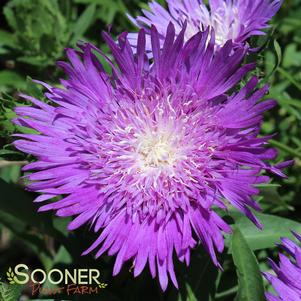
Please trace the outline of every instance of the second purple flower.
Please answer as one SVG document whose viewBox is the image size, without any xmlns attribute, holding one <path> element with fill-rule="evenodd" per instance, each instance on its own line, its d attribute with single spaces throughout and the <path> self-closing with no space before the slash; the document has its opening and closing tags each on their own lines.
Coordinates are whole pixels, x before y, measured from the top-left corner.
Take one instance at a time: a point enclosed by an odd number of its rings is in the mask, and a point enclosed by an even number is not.
<svg viewBox="0 0 301 301">
<path fill-rule="evenodd" d="M 278 266 L 273 260 L 270 260 L 270 264 L 275 274 L 264 273 L 265 278 L 269 281 L 275 290 L 277 294 L 277 296 L 268 292 L 266 293 L 267 301 L 301 301 L 301 249 L 299 245 L 291 240 L 287 238 L 282 238 L 282 242 L 280 246 L 287 254 L 280 253 L 279 258 L 279 262 Z M 301 236 L 297 233 L 293 233 L 297 240 L 300 245 L 301 240 Z"/>
</svg>

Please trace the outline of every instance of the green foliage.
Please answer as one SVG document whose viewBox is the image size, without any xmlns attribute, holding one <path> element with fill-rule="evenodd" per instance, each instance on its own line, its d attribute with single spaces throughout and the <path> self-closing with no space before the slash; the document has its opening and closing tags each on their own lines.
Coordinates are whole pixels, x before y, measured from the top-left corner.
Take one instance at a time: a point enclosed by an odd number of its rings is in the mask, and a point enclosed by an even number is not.
<svg viewBox="0 0 301 301">
<path fill-rule="evenodd" d="M 90 4 L 81 15 L 78 19 L 73 28 L 73 35 L 72 42 L 75 43 L 79 40 L 78 39 L 82 37 L 82 36 L 88 28 L 92 21 L 95 14 L 95 4 Z"/>
<path fill-rule="evenodd" d="M 265 301 L 264 290 L 261 273 L 259 267 L 257 260 L 254 254 L 249 247 L 244 237 L 238 228 L 235 229 L 232 239 L 232 251 L 233 259 L 237 272 L 239 286 L 238 288 L 238 292 L 235 298 L 235 301 Z"/>
<path fill-rule="evenodd" d="M 116 0 L 114 4 L 115 5 L 112 5 L 112 1 L 108 0 L 76 0 L 77 3 L 81 3 L 86 4 L 95 5 L 98 7 L 97 16 L 106 24 L 111 24 L 118 13 L 123 14 L 127 11 L 126 7 L 122 0 Z"/>
<path fill-rule="evenodd" d="M 14 301 L 18 300 L 21 294 L 23 287 L 20 285 L 9 285 L 1 281 L 1 278 L 0 280 L 0 301 Z"/>
<path fill-rule="evenodd" d="M 261 250 L 274 247 L 275 243 L 279 243 L 281 237 L 286 237 L 293 238 L 291 231 L 295 231 L 301 233 L 301 223 L 285 218 L 267 214 L 255 214 L 261 222 L 263 226 L 263 230 L 258 229 L 250 220 L 240 213 L 232 214 L 235 220 L 235 225 L 239 228 L 243 235 L 249 246 L 253 251 L 257 250 Z"/>
<path fill-rule="evenodd" d="M 135 29 L 125 14 L 137 15 L 141 8 L 147 9 L 147 0 L 4 0 L 3 5 L 3 16 L 0 29 L 0 229 L 0 266 L 6 268 L 0 271 L 0 276 L 4 277 L 8 268 L 23 260 L 48 269 L 55 267 L 86 268 L 100 267 L 105 282 L 109 284 L 102 292 L 102 296 L 75 297 L 71 300 L 143 301 L 215 301 L 258 301 L 263 300 L 263 282 L 259 270 L 267 269 L 266 261 L 267 257 L 277 258 L 277 252 L 275 246 L 282 236 L 291 237 L 290 230 L 301 231 L 301 79 L 301 0 L 287 0 L 267 32 L 267 36 L 252 39 L 252 47 L 262 46 L 260 57 L 250 55 L 249 60 L 257 59 L 257 67 L 255 72 L 261 79 L 261 84 L 270 83 L 270 93 L 265 97 L 277 99 L 278 105 L 273 111 L 266 114 L 262 134 L 266 135 L 278 133 L 270 142 L 279 152 L 278 162 L 290 159 L 295 159 L 295 165 L 287 170 L 288 179 L 275 178 L 273 184 L 261 185 L 258 200 L 263 209 L 263 213 L 257 215 L 265 229 L 260 232 L 245 216 L 231 211 L 226 217 L 236 228 L 234 234 L 226 237 L 226 250 L 219 260 L 224 271 L 218 271 L 200 245 L 192 254 L 190 267 L 177 263 L 176 268 L 180 287 L 179 292 L 170 286 L 164 295 L 158 285 L 150 276 L 147 270 L 137 279 L 133 279 L 130 266 L 125 267 L 119 276 L 111 278 L 113 259 L 102 255 L 96 262 L 91 256 L 81 257 L 80 254 L 96 237 L 85 228 L 72 234 L 65 230 L 69 220 L 56 218 L 51 214 L 37 214 L 37 207 L 32 202 L 37 195 L 24 191 L 22 165 L 34 159 L 17 151 L 12 145 L 13 139 L 12 134 L 16 132 L 25 132 L 29 130 L 12 124 L 12 120 L 15 116 L 14 106 L 30 104 L 18 96 L 20 91 L 29 94 L 46 102 L 42 89 L 31 82 L 31 78 L 39 79 L 57 86 L 62 75 L 55 67 L 55 62 L 64 58 L 64 48 L 75 47 L 78 40 L 91 41 L 106 53 L 109 53 L 101 38 L 101 30 L 107 30 L 110 24 L 113 35 Z M 20 293 L 25 294 L 28 289 L 17 285 L 9 285 L 2 280 L 0 287 L 0 301 L 18 300 Z M 72 299 L 67 296 L 61 296 L 67 300 Z"/>
<path fill-rule="evenodd" d="M 54 0 L 50 1 L 36 0 L 12 0 L 4 8 L 4 14 L 8 24 L 14 32 L 13 42 L 10 46 L 19 50 L 21 54 L 17 60 L 34 65 L 44 65 L 53 64 L 53 61 L 60 57 L 65 46 L 70 37 L 70 33 L 68 30 L 68 24 L 60 9 L 58 1 Z"/>
</svg>

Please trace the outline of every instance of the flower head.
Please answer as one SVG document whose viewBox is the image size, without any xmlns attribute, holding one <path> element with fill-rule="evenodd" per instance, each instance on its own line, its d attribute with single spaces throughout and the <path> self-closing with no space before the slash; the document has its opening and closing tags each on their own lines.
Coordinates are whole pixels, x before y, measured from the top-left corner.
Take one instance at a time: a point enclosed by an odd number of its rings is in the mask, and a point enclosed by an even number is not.
<svg viewBox="0 0 301 301">
<path fill-rule="evenodd" d="M 267 87 L 254 91 L 258 80 L 254 77 L 238 92 L 230 95 L 228 91 L 234 87 L 254 65 L 240 67 L 246 50 L 233 47 L 231 40 L 218 51 L 214 50 L 214 34 L 208 43 L 209 31 L 198 33 L 184 44 L 185 27 L 176 38 L 175 28 L 171 23 L 168 27 L 163 49 L 160 49 L 159 34 L 154 26 L 151 30 L 153 60 L 149 60 L 146 54 L 146 35 L 144 29 L 139 32 L 136 55 L 125 35 L 121 35 L 117 44 L 105 32 L 104 37 L 111 49 L 118 68 L 94 46 L 87 44 L 81 46 L 81 51 L 66 50 L 71 64 L 60 61 L 59 66 L 64 69 L 69 78 L 61 81 L 63 88 L 57 88 L 44 84 L 49 91 L 45 94 L 51 103 L 47 104 L 29 96 L 22 96 L 32 102 L 33 106 L 17 107 L 17 124 L 35 129 L 38 134 L 18 134 L 22 139 L 15 141 L 15 147 L 37 157 L 38 161 L 27 165 L 24 170 L 35 172 L 28 175 L 29 189 L 41 193 L 36 202 L 49 201 L 39 211 L 54 210 L 58 216 L 76 216 L 68 228 L 73 230 L 88 222 L 100 236 L 85 254 L 97 248 L 97 257 L 106 252 L 110 255 L 117 254 L 114 275 L 119 272 L 123 263 L 128 260 L 133 259 L 135 277 L 139 275 L 147 263 L 154 278 L 157 273 L 163 290 L 167 287 L 168 275 L 177 287 L 173 264 L 173 254 L 188 264 L 191 250 L 200 241 L 218 266 L 216 251 L 222 252 L 224 247 L 222 232 L 230 232 L 230 227 L 214 212 L 213 207 L 227 208 L 229 202 L 260 226 L 250 208 L 261 209 L 251 197 L 259 192 L 254 185 L 268 181 L 269 177 L 260 175 L 263 170 L 270 170 L 280 173 L 278 169 L 269 165 L 266 161 L 275 157 L 275 151 L 266 148 L 268 138 L 258 137 L 263 112 L 274 106 L 274 100 L 258 101 L 267 93 Z M 95 55 L 96 50 L 111 64 L 112 75 L 107 74 Z M 60 200 L 48 201 L 60 195 L 66 196 Z"/>
<path fill-rule="evenodd" d="M 276 296 L 270 293 L 266 293 L 266 296 L 269 301 L 300 301 L 301 299 L 301 248 L 294 242 L 287 238 L 283 238 L 281 246 L 288 255 L 285 255 L 280 253 L 279 258 L 279 264 L 277 265 L 274 261 L 270 260 L 270 264 L 276 275 L 273 275 L 269 273 L 264 273 L 265 278 L 271 283 L 276 292 L 278 296 Z M 293 233 L 300 243 L 301 243 L 301 236 L 296 233 Z"/>
<path fill-rule="evenodd" d="M 186 21 L 187 23 L 187 29 L 185 33 L 185 39 L 187 40 L 200 31 L 204 31 L 208 27 L 214 29 L 215 35 L 215 42 L 217 47 L 223 46 L 228 40 L 232 40 L 236 44 L 242 44 L 251 36 L 263 34 L 262 29 L 268 27 L 267 23 L 276 13 L 282 4 L 282 0 L 213 0 L 209 1 L 210 6 L 209 10 L 202 0 L 167 0 L 168 11 L 155 1 L 149 3 L 150 11 L 143 10 L 144 16 L 140 16 L 135 19 L 129 17 L 137 27 L 149 28 L 151 24 L 156 26 L 163 40 L 165 33 L 165 29 L 170 21 L 175 25 L 177 35 L 180 31 Z M 129 36 L 134 46 L 136 44 L 137 34 L 133 33 Z"/>
</svg>

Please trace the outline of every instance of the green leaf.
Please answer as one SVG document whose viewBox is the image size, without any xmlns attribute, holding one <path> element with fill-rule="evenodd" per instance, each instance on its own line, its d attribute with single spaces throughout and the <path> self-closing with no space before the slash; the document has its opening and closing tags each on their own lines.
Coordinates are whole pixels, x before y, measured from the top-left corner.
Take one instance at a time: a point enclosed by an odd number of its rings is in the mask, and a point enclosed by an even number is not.
<svg viewBox="0 0 301 301">
<path fill-rule="evenodd" d="M 299 158 L 301 158 L 301 152 L 296 150 L 297 149 L 292 148 L 289 146 L 285 144 L 280 142 L 273 139 L 271 139 L 270 142 L 271 145 L 276 147 L 284 152 L 289 155 L 292 156 Z"/>
<path fill-rule="evenodd" d="M 12 86 L 18 88 L 23 88 L 26 86 L 25 79 L 17 73 L 12 71 L 6 70 L 2 70 L 4 71 L 0 71 L 0 88 L 8 86 Z"/>
<path fill-rule="evenodd" d="M 23 287 L 22 285 L 10 285 L 2 283 L 0 283 L 0 300 L 7 301 L 14 301 L 19 300 Z"/>
<path fill-rule="evenodd" d="M 46 59 L 45 57 L 40 56 L 34 57 L 26 56 L 22 56 L 16 59 L 18 60 L 16 61 L 24 63 L 37 67 L 44 67 L 44 68 L 49 64 L 53 64 L 53 61 L 51 60 Z"/>
<path fill-rule="evenodd" d="M 15 17 L 13 11 L 9 5 L 8 4 L 5 8 L 4 6 L 3 12 L 7 22 L 11 28 L 16 29 L 17 27 L 17 22 Z"/>
<path fill-rule="evenodd" d="M 97 5 L 97 10 L 96 14 L 98 18 L 99 18 L 106 24 L 111 24 L 114 20 L 117 14 L 124 15 L 127 10 L 126 5 L 125 7 L 124 1 L 120 0 L 116 0 L 113 2 L 110 0 L 75 0 L 75 2 L 79 3 L 88 4 L 88 3 Z"/>
<path fill-rule="evenodd" d="M 10 33 L 1 29 L 0 30 L 0 46 L 9 46 L 14 47 L 16 42 L 14 37 L 13 34 Z"/>
<path fill-rule="evenodd" d="M 290 44 L 286 47 L 283 59 L 283 64 L 284 68 L 288 68 L 294 66 L 300 66 L 301 64 L 301 52 L 299 51 L 297 51 L 297 45 L 292 43 L 293 44 Z"/>
<path fill-rule="evenodd" d="M 196 295 L 195 297 L 195 293 L 194 293 L 192 288 L 190 287 L 189 283 L 186 283 L 185 286 L 186 286 L 187 296 L 187 301 L 198 301 Z"/>
<path fill-rule="evenodd" d="M 0 156 L 13 155 L 19 155 L 21 154 L 17 151 L 14 151 L 5 149 L 1 149 L 3 150 L 0 150 Z"/>
<path fill-rule="evenodd" d="M 233 235 L 232 240 L 232 254 L 238 277 L 238 281 L 239 285 L 238 292 L 236 296 L 235 301 L 265 301 L 263 282 L 261 274 L 256 257 L 255 256 L 244 237 L 238 228 L 236 228 Z"/>
<path fill-rule="evenodd" d="M 282 61 L 282 51 L 280 46 L 277 40 L 274 40 L 274 47 L 277 57 L 277 61 L 276 70 L 279 67 Z"/>
<path fill-rule="evenodd" d="M 71 43 L 76 43 L 79 38 L 84 34 L 91 24 L 93 20 L 95 13 L 95 8 L 96 8 L 95 4 L 90 4 L 81 15 L 75 24 L 73 28 L 73 33 L 74 35 L 72 39 Z"/>
<path fill-rule="evenodd" d="M 68 22 L 60 10 L 60 7 L 57 0 L 48 1 L 40 0 L 11 0 L 4 6 L 4 14 L 9 25 L 14 32 L 13 32 L 16 42 L 14 46 L 22 56 L 20 59 L 17 55 L 16 60 L 24 62 L 27 64 L 34 65 L 37 67 L 41 67 L 52 64 L 57 59 L 62 56 L 64 47 L 66 47 L 71 34 Z"/>
<path fill-rule="evenodd" d="M 268 80 L 280 67 L 282 60 L 282 51 L 280 46 L 276 39 L 275 41 L 274 39 L 273 47 L 274 46 L 275 53 L 270 53 L 272 52 L 267 51 L 265 60 L 266 68 L 266 72 L 267 74 L 265 78 L 265 81 L 269 81 Z M 275 55 L 276 53 L 276 57 Z"/>
<path fill-rule="evenodd" d="M 295 87 L 301 91 L 301 84 L 296 80 L 294 75 L 291 75 L 291 73 L 287 71 L 280 67 L 278 67 L 277 71 L 284 77 L 291 82 L 291 84 L 295 86 Z"/>
<path fill-rule="evenodd" d="M 253 251 L 258 250 L 275 247 L 275 244 L 279 242 L 281 237 L 289 237 L 293 238 L 291 231 L 301 232 L 301 224 L 292 220 L 272 215 L 264 214 L 256 214 L 257 217 L 263 225 L 263 230 L 258 229 L 250 220 L 243 215 L 238 213 L 232 214 L 231 215 L 235 220 L 236 226 L 240 229 L 246 240 L 248 244 Z"/>
<path fill-rule="evenodd" d="M 1 193 L 0 198 L 0 210 L 1 214 L 5 214 L 11 216 L 13 220 L 19 220 L 20 226 L 25 222 L 27 227 L 29 225 L 36 228 L 42 233 L 55 237 L 59 240 L 65 242 L 65 238 L 63 234 L 53 227 L 52 219 L 50 214 L 39 214 L 37 211 L 37 206 L 33 205 L 32 199 L 29 194 L 26 193 L 13 184 L 7 184 L 4 180 L 0 179 L 0 189 Z"/>
<path fill-rule="evenodd" d="M 16 183 L 18 182 L 20 178 L 20 174 L 21 166 L 24 165 L 24 162 L 18 162 L 10 161 L 0 160 L 0 178 L 1 178 L 7 182 L 10 183 Z"/>
</svg>

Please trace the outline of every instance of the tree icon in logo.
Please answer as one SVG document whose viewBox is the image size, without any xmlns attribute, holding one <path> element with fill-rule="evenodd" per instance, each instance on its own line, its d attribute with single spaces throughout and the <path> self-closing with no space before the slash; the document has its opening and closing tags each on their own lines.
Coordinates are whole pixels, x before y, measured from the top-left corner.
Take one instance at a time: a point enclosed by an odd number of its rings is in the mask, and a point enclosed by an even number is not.
<svg viewBox="0 0 301 301">
<path fill-rule="evenodd" d="M 13 272 L 11 267 L 9 267 L 8 271 L 6 273 L 8 282 L 10 283 L 8 284 L 13 284 L 17 283 L 15 281 L 15 276 L 14 272 Z"/>
<path fill-rule="evenodd" d="M 103 289 L 107 287 L 107 284 L 105 283 L 100 283 L 99 286 L 99 288 Z"/>
</svg>

